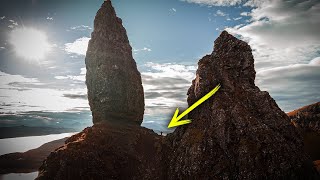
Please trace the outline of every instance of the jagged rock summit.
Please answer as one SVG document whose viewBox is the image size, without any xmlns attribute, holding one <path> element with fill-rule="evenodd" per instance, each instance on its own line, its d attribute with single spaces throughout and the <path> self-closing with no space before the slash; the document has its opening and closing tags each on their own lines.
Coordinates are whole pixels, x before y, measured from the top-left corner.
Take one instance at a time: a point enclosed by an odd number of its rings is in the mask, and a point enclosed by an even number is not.
<svg viewBox="0 0 320 180">
<path fill-rule="evenodd" d="M 129 43 L 126 31 L 122 24 L 122 20 L 116 16 L 116 14 L 110 0 L 106 0 L 96 14 L 94 22 L 94 30 L 91 36 L 88 47 L 85 60 L 87 72 L 86 75 L 86 83 L 88 91 L 88 98 L 93 117 L 93 122 L 96 123 L 103 121 L 107 121 L 131 123 L 140 125 L 142 121 L 144 112 L 144 94 L 142 85 L 141 76 L 138 70 L 132 55 L 132 49 Z"/>
<path fill-rule="evenodd" d="M 223 31 L 215 41 L 213 54 L 204 56 L 199 62 L 196 77 L 188 91 L 188 102 L 190 106 L 220 83 L 222 87 L 214 96 L 189 113 L 188 119 L 192 119 L 192 123 L 187 125 L 178 127 L 174 132 L 168 136 L 168 147 L 172 147 L 172 152 L 168 158 L 168 169 L 169 179 L 187 179 L 191 177 L 195 179 L 310 179 L 316 178 L 316 173 L 312 167 L 312 163 L 304 152 L 302 139 L 300 134 L 290 122 L 288 117 L 277 105 L 267 92 L 259 90 L 254 83 L 255 78 L 254 61 L 250 46 L 244 42 Z"/>
</svg>

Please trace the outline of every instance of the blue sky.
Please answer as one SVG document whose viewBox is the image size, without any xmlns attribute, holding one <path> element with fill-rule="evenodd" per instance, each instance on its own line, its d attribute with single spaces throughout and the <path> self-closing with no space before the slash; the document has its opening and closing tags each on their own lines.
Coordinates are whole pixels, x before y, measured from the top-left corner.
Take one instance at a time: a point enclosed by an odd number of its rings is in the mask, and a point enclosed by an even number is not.
<svg viewBox="0 0 320 180">
<path fill-rule="evenodd" d="M 123 21 L 133 50 L 133 54 L 142 76 L 146 100 L 146 111 L 143 125 L 154 129 L 163 131 L 176 107 L 186 107 L 186 93 L 195 75 L 198 60 L 205 55 L 212 52 L 213 42 L 224 29 L 250 44 L 253 50 L 257 74 L 256 83 L 262 90 L 267 90 L 285 112 L 320 100 L 320 35 L 320 1 L 248 0 L 118 0 L 112 2 L 117 14 Z M 80 126 L 86 126 L 91 124 L 89 107 L 86 98 L 85 75 L 84 60 L 87 43 L 93 30 L 93 22 L 95 14 L 104 1 L 98 0 L 58 1 L 42 0 L 28 0 L 16 1 L 2 0 L 0 4 L 0 106 L 0 126 L 24 125 L 71 126 L 70 118 L 79 119 Z M 30 52 L 19 54 L 15 42 L 23 42 L 26 46 L 44 48 L 35 42 L 43 39 L 48 47 L 44 57 L 37 59 L 29 59 Z M 28 33 L 43 34 L 37 38 L 27 38 L 28 34 L 22 33 L 22 39 L 16 38 L 12 40 L 11 36 L 18 37 L 17 32 L 22 28 L 35 30 Z M 37 124 L 35 119 L 41 119 Z"/>
</svg>

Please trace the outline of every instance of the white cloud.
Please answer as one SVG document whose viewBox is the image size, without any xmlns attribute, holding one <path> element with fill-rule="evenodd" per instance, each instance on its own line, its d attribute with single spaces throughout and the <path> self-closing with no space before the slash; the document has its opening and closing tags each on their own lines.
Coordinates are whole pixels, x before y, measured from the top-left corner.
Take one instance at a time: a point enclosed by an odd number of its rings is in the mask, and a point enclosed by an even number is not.
<svg viewBox="0 0 320 180">
<path fill-rule="evenodd" d="M 84 25 L 80 25 L 78 26 L 70 27 L 69 31 L 70 30 L 81 31 L 93 30 L 92 29 L 90 26 Z"/>
<path fill-rule="evenodd" d="M 2 16 L 1 18 L 0 16 L 0 20 L 2 20 L 6 18 L 6 16 Z"/>
<path fill-rule="evenodd" d="M 53 17 L 48 17 L 45 19 L 49 20 L 53 20 Z"/>
<path fill-rule="evenodd" d="M 149 52 L 153 51 L 149 48 L 145 47 L 141 49 L 137 49 L 133 48 L 133 52 L 136 54 L 139 52 L 143 51 L 145 52 Z"/>
<path fill-rule="evenodd" d="M 80 73 L 81 75 L 85 75 L 86 73 L 86 68 L 85 67 L 80 69 Z"/>
<path fill-rule="evenodd" d="M 162 114 L 165 118 L 164 113 L 170 116 L 173 110 L 178 107 L 187 107 L 186 98 L 187 98 L 186 93 L 191 84 L 192 79 L 195 77 L 196 66 L 170 63 L 159 64 L 157 63 L 148 63 L 144 65 L 148 70 L 141 73 L 145 94 L 146 111 L 145 112 L 146 115 L 154 114 Z"/>
<path fill-rule="evenodd" d="M 243 12 L 239 15 L 252 17 L 246 25 L 238 25 L 232 28 L 226 28 L 229 32 L 248 42 L 253 50 L 253 54 L 255 59 L 255 65 L 257 73 L 256 84 L 263 90 L 269 91 L 272 96 L 284 111 L 290 111 L 297 108 L 320 100 L 320 65 L 319 51 L 320 45 L 320 37 L 318 32 L 320 32 L 320 1 L 304 1 L 267 0 L 263 1 L 249 1 L 244 4 L 253 7 L 252 12 Z"/>
<path fill-rule="evenodd" d="M 55 76 L 55 79 L 62 80 L 67 80 L 78 81 L 85 82 L 86 70 L 86 68 L 81 68 L 80 70 L 80 74 L 78 75 L 73 75 L 59 76 Z"/>
<path fill-rule="evenodd" d="M 18 23 L 15 21 L 11 19 L 7 20 L 11 23 L 8 25 L 9 28 L 12 29 L 18 26 Z M 3 17 L 5 17 L 4 15 Z"/>
<path fill-rule="evenodd" d="M 205 5 L 216 6 L 233 6 L 241 4 L 242 0 L 180 0 L 183 1 L 190 3 L 193 3 Z"/>
<path fill-rule="evenodd" d="M 316 65 L 320 66 L 320 57 L 316 57 L 318 58 L 313 58 L 315 59 L 311 60 L 309 64 L 312 65 Z"/>
<path fill-rule="evenodd" d="M 276 101 L 282 110 L 288 112 L 303 106 L 316 102 L 320 101 L 320 57 L 317 57 L 308 64 L 296 64 L 285 66 L 277 67 L 265 70 L 260 71 L 257 73 L 256 84 L 263 90 L 267 90 Z"/>
<path fill-rule="evenodd" d="M 238 18 L 234 18 L 232 19 L 236 21 L 242 19 L 242 17 L 236 17 Z"/>
<path fill-rule="evenodd" d="M 27 78 L 20 75 L 13 75 L 5 73 L 0 71 L 0 97 L 1 107 L 0 112 L 5 114 L 26 112 L 27 111 L 63 111 L 74 110 L 78 107 L 84 107 L 89 108 L 87 100 L 83 99 L 71 99 L 63 95 L 67 94 L 69 95 L 73 94 L 77 95 L 86 93 L 86 88 L 82 88 L 63 90 L 64 89 L 59 90 L 57 89 L 43 88 L 42 84 L 38 79 L 34 78 Z"/>
<path fill-rule="evenodd" d="M 225 13 L 220 10 L 217 10 L 215 14 L 215 16 L 226 16 L 229 15 Z"/>
<path fill-rule="evenodd" d="M 39 82 L 37 78 L 26 78 L 20 75 L 13 75 L 5 73 L 0 71 L 0 77 L 1 81 L 0 82 L 0 86 L 4 88 L 9 88 L 10 86 L 10 84 L 15 83 L 37 83 Z"/>
<path fill-rule="evenodd" d="M 239 14 L 242 16 L 249 16 L 250 13 L 248 12 L 243 12 Z"/>
<path fill-rule="evenodd" d="M 150 63 L 145 64 L 145 66 L 150 68 L 153 70 L 155 70 L 155 72 L 146 72 L 143 74 L 151 75 L 154 77 L 178 77 L 187 80 L 191 82 L 194 77 L 195 79 L 195 75 L 194 72 L 195 72 L 197 67 L 192 65 L 187 65 L 171 63 L 166 63 L 162 64 L 149 62 Z"/>
<path fill-rule="evenodd" d="M 65 45 L 65 49 L 64 50 L 68 53 L 73 53 L 79 55 L 86 55 L 87 47 L 88 47 L 88 43 L 90 39 L 89 37 L 82 37 L 78 39 L 77 38 L 74 42 L 70 43 L 66 43 Z"/>
<path fill-rule="evenodd" d="M 250 44 L 254 51 L 254 55 L 256 62 L 256 66 L 258 69 L 263 68 L 268 68 L 300 63 L 306 63 L 318 55 L 318 51 L 320 47 L 320 38 L 319 34 L 320 30 L 320 1 L 307 1 L 303 2 L 278 0 L 273 0 L 271 1 L 261 1 L 260 5 L 256 3 L 257 7 L 253 9 L 251 13 L 245 14 L 251 16 L 251 22 L 247 25 L 230 28 L 227 28 L 228 31 L 239 36 Z"/>
<path fill-rule="evenodd" d="M 172 12 L 176 12 L 178 11 L 174 8 L 171 8 L 170 11 Z"/>
<path fill-rule="evenodd" d="M 267 6 L 270 1 L 273 1 L 271 0 L 247 0 L 245 1 L 246 0 L 242 1 L 244 4 L 244 6 L 256 7 L 260 7 L 265 4 Z"/>
<path fill-rule="evenodd" d="M 15 21 L 11 19 L 8 21 L 12 23 L 12 25 L 17 26 L 18 26 L 18 23 Z"/>
<path fill-rule="evenodd" d="M 84 83 L 85 79 L 85 75 L 74 76 L 72 75 L 69 75 L 65 76 L 55 76 L 55 79 L 62 80 L 68 80 L 79 81 L 83 81 Z"/>
<path fill-rule="evenodd" d="M 213 6 L 232 6 L 241 5 L 253 7 L 257 7 L 262 5 L 266 2 L 269 2 L 269 0 L 181 0 L 179 1 L 184 1 L 190 3 L 194 3 L 202 5 Z"/>
</svg>

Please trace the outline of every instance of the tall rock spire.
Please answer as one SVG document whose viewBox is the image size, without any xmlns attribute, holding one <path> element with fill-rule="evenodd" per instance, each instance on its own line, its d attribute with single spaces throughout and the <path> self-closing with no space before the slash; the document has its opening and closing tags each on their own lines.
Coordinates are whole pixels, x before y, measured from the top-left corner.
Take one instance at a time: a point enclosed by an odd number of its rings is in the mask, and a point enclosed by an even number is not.
<svg viewBox="0 0 320 180">
<path fill-rule="evenodd" d="M 94 30 L 91 36 L 88 47 L 85 61 L 87 70 L 86 79 L 86 83 L 88 90 L 88 98 L 93 117 L 93 122 L 96 123 L 103 121 L 116 122 L 131 122 L 140 125 L 142 121 L 144 112 L 144 96 L 140 73 L 138 72 L 137 67 L 132 55 L 132 49 L 129 43 L 126 31 L 122 24 L 122 20 L 116 16 L 116 14 L 110 0 L 106 0 L 102 5 L 96 15 L 94 22 Z"/>
</svg>

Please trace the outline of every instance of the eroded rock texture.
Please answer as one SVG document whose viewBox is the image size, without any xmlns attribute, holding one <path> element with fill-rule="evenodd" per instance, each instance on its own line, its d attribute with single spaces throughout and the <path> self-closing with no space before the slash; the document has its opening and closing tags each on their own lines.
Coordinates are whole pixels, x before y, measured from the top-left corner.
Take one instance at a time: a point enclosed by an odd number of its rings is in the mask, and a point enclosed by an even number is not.
<svg viewBox="0 0 320 180">
<path fill-rule="evenodd" d="M 169 179 L 187 179 L 191 177 L 195 179 L 300 179 L 316 178 L 316 173 L 312 167 L 312 163 L 304 152 L 302 138 L 298 131 L 292 126 L 288 117 L 277 105 L 267 92 L 259 90 L 254 83 L 255 78 L 254 61 L 250 46 L 246 43 L 235 38 L 224 30 L 215 42 L 213 54 L 205 56 L 199 61 L 196 76 L 188 92 L 188 104 L 191 105 L 215 87 L 220 82 L 222 86 L 219 91 L 211 98 L 191 112 L 188 117 L 193 120 L 191 124 L 179 127 L 168 138 L 172 151 L 168 168 Z"/>
<path fill-rule="evenodd" d="M 132 123 L 140 125 L 142 121 L 144 112 L 144 96 L 140 73 L 138 72 L 136 64 L 132 56 L 132 49 L 129 43 L 125 28 L 123 27 L 121 19 L 117 17 L 114 9 L 111 4 L 111 0 L 106 0 L 97 13 L 94 22 L 94 30 L 91 36 L 88 47 L 85 61 L 87 71 L 86 78 L 86 82 L 88 90 L 88 98 L 93 117 L 93 122 L 97 123 L 101 121 L 114 121 L 119 122 Z"/>
</svg>

